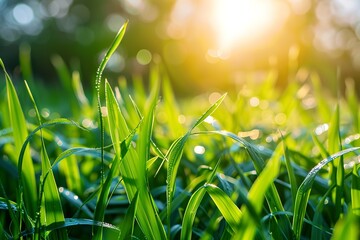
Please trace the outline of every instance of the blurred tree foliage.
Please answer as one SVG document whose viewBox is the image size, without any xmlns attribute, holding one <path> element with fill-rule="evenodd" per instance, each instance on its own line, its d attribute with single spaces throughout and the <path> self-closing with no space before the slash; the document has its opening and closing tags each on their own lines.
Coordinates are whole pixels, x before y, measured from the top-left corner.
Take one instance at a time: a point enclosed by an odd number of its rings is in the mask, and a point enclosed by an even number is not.
<svg viewBox="0 0 360 240">
<path fill-rule="evenodd" d="M 19 46 L 23 43 L 28 43 L 31 47 L 32 64 L 36 78 L 48 82 L 53 82 L 57 77 L 51 62 L 52 55 L 58 54 L 74 69 L 80 70 L 83 80 L 89 87 L 92 83 L 99 60 L 118 29 L 127 18 L 131 21 L 121 48 L 113 58 L 107 73 L 115 79 L 121 73 L 128 77 L 137 74 L 144 74 L 147 70 L 146 65 L 152 60 L 161 59 L 165 66 L 179 94 L 193 94 L 202 91 L 214 91 L 228 88 L 239 82 L 247 71 L 266 71 L 271 67 L 279 72 L 279 85 L 284 85 L 300 66 L 318 72 L 324 80 L 335 84 L 332 89 L 338 88 L 334 81 L 338 75 L 337 68 L 341 70 L 341 80 L 351 76 L 359 82 L 360 72 L 360 3 L 356 0 L 268 0 L 271 4 L 279 6 L 279 13 L 284 16 L 278 29 L 262 37 L 266 44 L 251 44 L 233 47 L 227 57 L 217 57 L 213 52 L 216 47 L 216 40 L 218 33 L 214 26 L 215 20 L 208 5 L 218 0 L 108 0 L 104 1 L 84 0 L 26 0 L 22 1 L 0 0 L 0 56 L 16 78 L 22 78 L 19 66 Z M 234 23 L 234 28 L 240 27 Z M 193 86 L 190 90 L 189 83 Z"/>
</svg>

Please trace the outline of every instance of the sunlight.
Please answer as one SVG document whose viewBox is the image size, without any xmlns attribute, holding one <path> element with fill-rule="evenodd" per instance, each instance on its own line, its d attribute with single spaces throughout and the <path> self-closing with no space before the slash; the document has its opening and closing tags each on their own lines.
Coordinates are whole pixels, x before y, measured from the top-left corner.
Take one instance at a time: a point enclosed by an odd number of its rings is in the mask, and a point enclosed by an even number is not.
<svg viewBox="0 0 360 240">
<path fill-rule="evenodd" d="M 262 44 L 265 42 L 267 37 L 281 27 L 281 26 L 288 14 L 288 9 L 284 9 L 284 5 L 280 4 L 276 1 L 272 0 L 254 0 L 250 1 L 244 0 L 213 0 L 213 13 L 215 22 L 214 25 L 217 36 L 218 48 L 220 52 L 217 54 L 223 54 L 231 49 L 234 45 L 239 46 L 252 46 Z"/>
</svg>

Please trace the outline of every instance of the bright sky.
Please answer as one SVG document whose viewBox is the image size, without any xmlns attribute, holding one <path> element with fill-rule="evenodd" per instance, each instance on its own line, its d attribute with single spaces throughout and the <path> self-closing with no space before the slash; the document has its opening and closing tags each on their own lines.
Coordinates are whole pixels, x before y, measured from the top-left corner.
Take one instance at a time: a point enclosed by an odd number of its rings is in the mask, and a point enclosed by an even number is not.
<svg viewBox="0 0 360 240">
<path fill-rule="evenodd" d="M 276 32 L 281 28 L 289 14 L 289 10 L 282 2 L 271 0 L 254 0 L 250 1 L 246 0 L 213 0 L 213 5 L 212 9 L 214 18 L 214 25 L 218 37 L 217 41 L 220 52 L 226 53 L 228 51 L 235 45 L 244 47 L 257 44 L 263 44 L 266 40 L 267 36 Z"/>
</svg>

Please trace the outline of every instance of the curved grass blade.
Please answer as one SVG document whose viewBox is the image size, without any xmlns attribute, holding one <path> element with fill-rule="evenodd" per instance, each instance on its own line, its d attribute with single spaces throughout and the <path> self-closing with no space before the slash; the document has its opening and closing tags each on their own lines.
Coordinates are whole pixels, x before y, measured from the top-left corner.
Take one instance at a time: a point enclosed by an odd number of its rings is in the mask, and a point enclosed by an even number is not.
<svg viewBox="0 0 360 240">
<path fill-rule="evenodd" d="M 167 181 L 167 195 L 166 193 L 167 201 L 167 221 L 168 229 L 172 229 L 171 228 L 170 216 L 172 211 L 171 206 L 175 188 L 175 184 L 177 172 L 183 152 L 184 146 L 191 133 L 191 131 L 195 128 L 200 124 L 217 109 L 222 102 L 226 96 L 226 94 L 224 94 L 202 115 L 188 131 L 184 136 L 179 138 L 173 142 L 168 151 L 164 160 L 168 158 Z M 169 230 L 168 234 L 171 232 Z"/>
<path fill-rule="evenodd" d="M 57 118 L 59 119 L 54 119 L 44 123 L 39 126 L 32 131 L 27 137 L 23 143 L 21 147 L 21 150 L 19 156 L 18 162 L 19 182 L 19 187 L 20 189 L 24 186 L 21 179 L 24 159 L 24 155 L 28 144 L 34 135 L 39 131 L 44 128 L 46 128 L 58 125 L 72 125 L 84 130 L 86 130 L 86 129 L 82 127 L 75 122 L 74 121 L 63 118 Z"/>
<path fill-rule="evenodd" d="M 117 233 L 121 232 L 120 231 L 117 227 L 111 224 L 104 222 L 95 221 L 90 219 L 72 218 L 65 218 L 65 222 L 58 222 L 51 224 L 48 226 L 44 226 L 43 225 L 42 230 L 49 232 L 51 232 L 60 229 L 64 229 L 69 227 L 78 226 L 91 226 L 104 228 L 108 229 Z M 33 229 L 29 231 L 23 231 L 21 234 L 22 237 L 29 237 L 34 234 L 34 229 Z"/>
<path fill-rule="evenodd" d="M 101 62 L 99 66 L 96 74 L 95 85 L 95 89 L 97 93 L 98 112 L 99 116 L 101 137 L 100 135 L 101 158 L 102 166 L 101 165 L 102 170 L 101 175 L 101 181 L 103 184 L 103 176 L 104 152 L 104 131 L 103 118 L 101 108 L 101 98 L 100 94 L 101 82 L 102 74 L 108 61 L 119 45 L 122 40 L 125 33 L 128 22 L 126 21 L 122 26 L 115 37 L 115 38 L 109 48 Z"/>
<path fill-rule="evenodd" d="M 292 226 L 296 239 L 300 239 L 303 222 L 304 217 L 306 212 L 306 208 L 310 194 L 313 183 L 318 172 L 326 165 L 331 162 L 335 159 L 340 157 L 348 153 L 354 152 L 360 149 L 360 146 L 355 148 L 350 148 L 334 154 L 318 163 L 309 173 L 304 180 L 300 186 L 297 192 L 295 203 L 294 212 L 293 222 Z"/>
<path fill-rule="evenodd" d="M 20 104 L 19 99 L 14 86 L 9 76 L 1 59 L 0 60 L 0 64 L 5 74 L 6 82 L 6 86 L 8 106 L 10 121 L 13 131 L 14 142 L 16 150 L 16 156 L 20 156 L 23 144 L 28 135 L 25 117 Z M 22 196 L 24 193 L 24 199 L 27 210 L 31 217 L 35 217 L 37 198 L 36 193 L 37 191 L 34 168 L 32 160 L 30 153 L 30 148 L 26 147 L 23 152 L 24 166 L 26 171 L 22 172 L 22 169 L 18 169 L 20 170 L 18 174 L 22 176 L 22 180 L 25 184 L 25 188 L 19 188 L 19 196 Z M 20 165 L 20 160 L 16 159 L 15 160 L 14 164 L 18 166 Z M 18 202 L 21 207 L 21 203 L 19 200 Z"/>
</svg>

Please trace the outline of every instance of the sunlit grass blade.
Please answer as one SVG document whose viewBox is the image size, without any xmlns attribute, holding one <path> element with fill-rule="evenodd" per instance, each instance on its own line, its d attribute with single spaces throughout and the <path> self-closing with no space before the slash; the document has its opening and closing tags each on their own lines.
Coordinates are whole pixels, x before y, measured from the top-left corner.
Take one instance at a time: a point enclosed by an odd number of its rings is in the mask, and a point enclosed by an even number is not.
<svg viewBox="0 0 360 240">
<path fill-rule="evenodd" d="M 336 184 L 335 193 L 333 194 L 333 198 L 335 205 L 335 219 L 339 218 L 342 211 L 342 202 L 343 194 L 344 180 L 344 176 L 343 157 L 341 156 L 330 163 L 330 185 Z M 340 114 L 339 105 L 337 105 L 334 113 L 331 119 L 328 135 L 328 153 L 333 154 L 342 150 L 340 132 Z"/>
<path fill-rule="evenodd" d="M 345 218 L 340 219 L 336 224 L 334 230 L 334 232 L 331 239 L 334 240 L 355 239 L 359 239 L 360 235 L 360 228 L 359 230 L 360 221 L 359 216 L 352 214 L 352 212 L 349 212 Z"/>
<path fill-rule="evenodd" d="M 42 131 L 40 128 L 41 138 L 41 164 L 42 174 L 40 178 L 41 185 L 40 186 L 40 194 L 39 199 L 41 202 L 40 214 L 41 216 L 41 225 L 48 225 L 56 222 L 61 223 L 65 221 L 62 209 L 58 188 L 55 181 L 54 175 L 51 168 L 50 160 L 49 160 L 45 146 L 44 140 L 42 136 Z M 31 100 L 37 116 L 40 126 L 41 124 L 41 118 L 34 98 L 28 85 L 25 80 L 25 83 L 29 96 Z M 67 233 L 63 229 L 58 231 L 54 232 L 51 238 L 54 239 L 62 239 L 67 238 Z"/>
<path fill-rule="evenodd" d="M 132 100 L 132 96 L 131 98 L 129 88 L 128 86 L 125 78 L 120 78 L 118 82 L 119 89 L 120 93 L 121 103 L 122 101 L 122 107 L 124 108 L 125 112 L 123 113 L 124 117 L 127 121 L 130 128 L 136 127 L 135 126 L 139 118 L 135 108 L 134 107 L 134 103 Z"/>
<path fill-rule="evenodd" d="M 223 216 L 231 228 L 234 233 L 240 226 L 240 220 L 242 217 L 242 213 L 240 210 L 226 193 L 218 187 L 212 184 L 206 184 L 204 187 L 206 191 L 214 202 L 216 206 Z"/>
<path fill-rule="evenodd" d="M 168 151 L 166 155 L 166 159 L 168 159 L 167 180 L 167 189 L 166 193 L 167 201 L 167 220 L 168 228 L 171 228 L 170 218 L 171 212 L 171 204 L 173 197 L 175 188 L 175 184 L 176 176 L 180 162 L 181 157 L 183 153 L 184 146 L 193 129 L 197 127 L 200 124 L 217 109 L 222 102 L 226 96 L 226 94 L 224 94 L 202 115 L 188 131 L 185 135 L 179 138 L 173 142 Z"/>
<path fill-rule="evenodd" d="M 117 48 L 121 42 L 125 33 L 127 26 L 128 22 L 125 22 L 119 30 L 113 41 L 108 49 L 97 70 L 95 80 L 95 88 L 97 95 L 97 100 L 98 110 L 100 125 L 100 136 L 101 158 L 102 165 L 101 174 L 101 180 L 103 184 L 103 175 L 102 175 L 104 171 L 103 167 L 104 155 L 104 131 L 103 118 L 101 109 L 102 105 L 101 100 L 101 86 L 102 74 L 110 58 Z"/>
<path fill-rule="evenodd" d="M 340 157 L 348 153 L 354 152 L 360 149 L 359 147 L 355 148 L 350 148 L 334 154 L 318 163 L 309 173 L 299 187 L 296 197 L 294 211 L 293 222 L 292 226 L 296 239 L 300 239 L 302 227 L 308 201 L 312 187 L 314 181 L 317 174 L 322 168 L 335 159 Z"/>
<path fill-rule="evenodd" d="M 101 188 L 101 192 L 98 199 L 95 210 L 94 221 L 103 221 L 104 217 L 105 209 L 107 205 L 111 184 L 112 179 L 119 173 L 120 164 L 123 160 L 130 147 L 130 144 L 135 131 L 131 133 L 126 127 L 126 122 L 122 115 L 118 105 L 112 91 L 110 86 L 106 80 L 106 104 L 108 112 L 108 121 L 110 128 L 110 135 L 112 140 L 116 155 L 113 160 L 110 171 L 109 172 L 104 183 L 102 184 Z M 95 228 L 95 239 L 103 239 L 102 229 Z M 128 134 L 125 138 L 123 134 Z"/>
<path fill-rule="evenodd" d="M 280 167 L 280 160 L 282 156 L 282 146 L 279 144 L 272 157 L 268 162 L 263 170 L 259 175 L 253 184 L 248 194 L 248 199 L 254 210 L 256 215 L 260 215 L 263 204 L 264 198 L 268 189 L 277 177 Z M 261 224 L 260 222 L 256 222 L 255 218 L 249 210 L 245 204 L 241 209 L 243 214 L 241 218 L 240 225 L 234 238 L 241 239 L 254 239 L 257 230 L 260 230 L 259 234 L 263 234 L 259 228 Z M 276 232 L 281 230 L 282 227 L 279 223 L 277 231 L 275 231 L 273 237 L 277 239 L 284 237 Z"/>
<path fill-rule="evenodd" d="M 351 195 L 351 203 L 353 215 L 360 217 L 360 175 L 359 173 L 360 169 L 359 165 L 354 165 L 352 173 Z"/>
<path fill-rule="evenodd" d="M 11 124 L 13 131 L 14 142 L 16 150 L 16 156 L 19 156 L 21 149 L 28 135 L 26 122 L 22 108 L 20 102 L 13 84 L 9 76 L 1 59 L 0 60 L 0 64 L 5 74 L 7 94 L 8 108 L 10 119 Z M 24 183 L 25 187 L 19 189 L 21 196 L 24 192 L 24 199 L 27 210 L 31 217 L 35 217 L 37 198 L 36 194 L 37 190 L 35 178 L 35 173 L 32 159 L 30 153 L 30 148 L 28 147 L 24 149 L 23 158 L 23 163 L 26 170 L 17 174 L 22 174 L 22 180 Z M 20 160 L 16 159 L 13 159 L 15 165 L 18 166 Z M 19 202 L 20 206 L 22 204 Z"/>
<path fill-rule="evenodd" d="M 140 203 L 136 213 L 136 218 L 144 234 L 150 239 L 165 239 L 165 232 L 158 215 L 152 199 L 148 192 L 146 166 L 145 156 L 139 156 L 133 147 L 129 147 L 128 151 L 120 165 L 120 170 L 123 180 L 123 181 L 129 201 L 131 202 L 137 191 Z M 129 129 L 121 112 L 113 92 L 109 84 L 107 82 L 105 90 L 109 125 L 111 138 L 114 145 L 115 152 L 120 160 L 121 158 L 121 151 L 116 141 L 120 142 L 120 140 L 125 139 L 130 133 Z M 144 121 L 150 123 L 151 119 L 151 115 L 146 115 Z M 151 139 L 149 135 L 144 135 L 140 132 L 140 136 Z M 144 154 L 145 149 L 139 149 Z M 153 109 L 149 109 L 148 111 L 153 111 Z M 150 140 L 143 140 L 148 142 Z M 154 106 L 152 103 L 150 106 Z"/>
<path fill-rule="evenodd" d="M 138 204 L 138 196 L 137 192 L 131 202 L 123 221 L 121 222 L 121 226 L 118 227 L 121 229 L 120 235 L 118 238 L 119 240 L 123 240 L 131 238 L 133 228 L 134 224 L 136 211 Z"/>
</svg>

